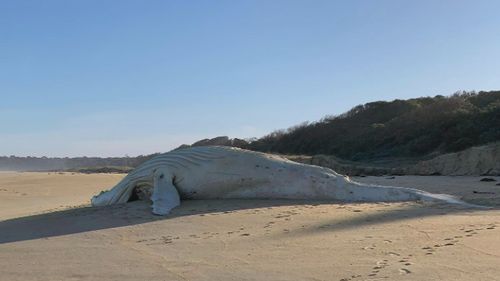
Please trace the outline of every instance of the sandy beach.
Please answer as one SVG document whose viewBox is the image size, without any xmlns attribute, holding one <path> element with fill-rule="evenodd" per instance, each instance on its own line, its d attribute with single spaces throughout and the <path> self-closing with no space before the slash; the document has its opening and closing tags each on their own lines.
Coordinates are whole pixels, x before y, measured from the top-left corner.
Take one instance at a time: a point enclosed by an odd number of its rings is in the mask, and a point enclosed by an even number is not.
<svg viewBox="0 0 500 281">
<path fill-rule="evenodd" d="M 496 182 L 480 182 L 481 177 L 427 177 L 411 176 L 354 178 L 362 182 L 419 188 L 432 192 L 453 194 L 462 197 L 469 202 L 492 206 L 489 210 L 465 209 L 457 206 L 420 204 L 415 202 L 363 204 L 344 204 L 336 202 L 271 200 L 211 200 L 185 201 L 167 217 L 152 216 L 147 202 L 137 201 L 122 205 L 100 208 L 89 208 L 89 198 L 101 190 L 112 186 L 124 176 L 114 174 L 26 173 L 0 172 L 0 280 L 252 280 L 500 280 L 500 195 L 499 176 Z"/>
</svg>

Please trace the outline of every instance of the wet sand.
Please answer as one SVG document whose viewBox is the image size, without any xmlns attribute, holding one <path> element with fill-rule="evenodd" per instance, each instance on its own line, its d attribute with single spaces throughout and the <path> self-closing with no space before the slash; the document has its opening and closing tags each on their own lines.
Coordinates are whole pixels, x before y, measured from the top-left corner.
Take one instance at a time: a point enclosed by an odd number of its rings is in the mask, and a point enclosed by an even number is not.
<svg viewBox="0 0 500 281">
<path fill-rule="evenodd" d="M 494 182 L 479 182 L 480 177 L 376 177 L 354 178 L 359 181 L 390 185 L 405 186 L 458 195 L 473 203 L 481 203 L 496 207 L 490 210 L 464 209 L 456 206 L 407 203 L 344 204 L 336 202 L 272 200 L 211 200 L 185 201 L 167 217 L 152 216 L 148 204 L 140 201 L 104 208 L 88 208 L 89 198 L 100 190 L 117 182 L 123 175 L 95 174 L 0 173 L 0 280 L 265 280 L 498 280 L 500 275 L 500 187 Z"/>
</svg>

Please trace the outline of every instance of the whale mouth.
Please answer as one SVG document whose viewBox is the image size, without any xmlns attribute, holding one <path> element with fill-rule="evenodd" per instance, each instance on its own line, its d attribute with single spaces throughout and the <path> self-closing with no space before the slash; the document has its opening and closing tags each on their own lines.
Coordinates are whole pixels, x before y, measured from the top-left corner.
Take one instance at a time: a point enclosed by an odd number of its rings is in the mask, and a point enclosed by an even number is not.
<svg viewBox="0 0 500 281">
<path fill-rule="evenodd" d="M 139 201 L 152 201 L 151 198 L 153 191 L 153 187 L 150 185 L 140 185 L 135 187 L 132 191 L 130 196 L 127 202 Z"/>
</svg>

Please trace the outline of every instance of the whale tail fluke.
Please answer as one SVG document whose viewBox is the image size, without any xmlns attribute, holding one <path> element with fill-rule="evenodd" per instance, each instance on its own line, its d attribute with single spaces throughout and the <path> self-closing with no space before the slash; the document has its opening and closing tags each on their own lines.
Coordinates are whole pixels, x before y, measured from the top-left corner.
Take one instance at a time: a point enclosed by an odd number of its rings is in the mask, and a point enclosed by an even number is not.
<svg viewBox="0 0 500 281">
<path fill-rule="evenodd" d="M 386 186 L 371 184 L 366 184 L 353 181 L 346 179 L 345 185 L 339 187 L 345 192 L 338 192 L 334 195 L 340 197 L 339 199 L 349 201 L 382 202 L 411 201 L 418 201 L 434 203 L 443 203 L 462 206 L 467 208 L 490 209 L 489 207 L 468 203 L 452 195 L 444 194 L 436 194 L 427 192 L 419 189 L 393 186 Z"/>
<path fill-rule="evenodd" d="M 424 192 L 426 193 L 420 194 L 420 196 L 422 201 L 425 202 L 441 202 L 454 205 L 458 205 L 469 208 L 484 209 L 491 209 L 491 207 L 474 204 L 468 203 L 454 196 L 446 194 L 438 194 L 428 193 Z"/>
</svg>

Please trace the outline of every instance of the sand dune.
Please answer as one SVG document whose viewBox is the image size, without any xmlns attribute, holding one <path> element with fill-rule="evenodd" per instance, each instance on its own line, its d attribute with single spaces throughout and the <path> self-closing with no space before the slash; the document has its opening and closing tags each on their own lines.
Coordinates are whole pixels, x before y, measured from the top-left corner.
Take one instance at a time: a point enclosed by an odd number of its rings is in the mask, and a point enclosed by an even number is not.
<svg viewBox="0 0 500 281">
<path fill-rule="evenodd" d="M 500 187 L 494 182 L 480 182 L 478 177 L 369 177 L 356 179 L 361 181 L 421 188 L 429 191 L 456 194 L 470 201 L 495 206 L 493 210 L 473 210 L 444 205 L 423 205 L 415 203 L 342 204 L 331 202 L 272 200 L 218 200 L 186 201 L 166 217 L 152 216 L 147 203 L 138 201 L 123 205 L 101 208 L 88 208 L 89 198 L 102 188 L 114 185 L 122 175 L 49 174 L 45 173 L 0 173 L 0 280 L 293 280 L 499 280 L 500 248 Z"/>
</svg>

